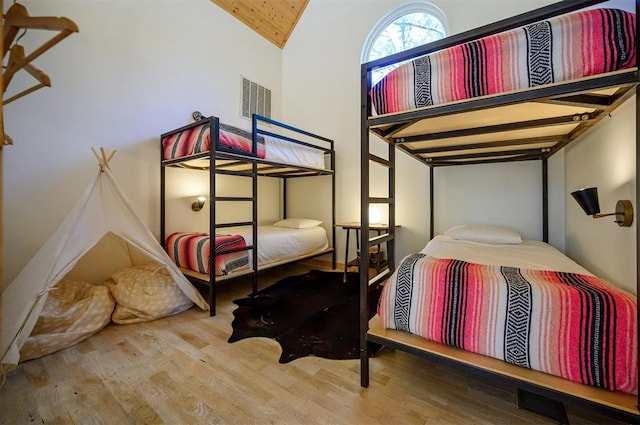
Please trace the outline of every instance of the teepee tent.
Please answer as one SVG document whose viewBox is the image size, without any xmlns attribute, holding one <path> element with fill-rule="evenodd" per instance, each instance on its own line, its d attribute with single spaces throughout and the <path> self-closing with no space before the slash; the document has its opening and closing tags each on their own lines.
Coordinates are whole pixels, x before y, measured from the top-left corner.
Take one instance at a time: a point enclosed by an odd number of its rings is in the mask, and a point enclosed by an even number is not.
<svg viewBox="0 0 640 425">
<path fill-rule="evenodd" d="M 60 226 L 4 291 L 2 295 L 2 364 L 5 371 L 14 368 L 20 360 L 20 351 L 36 324 L 50 292 L 61 280 L 73 275 L 98 284 L 111 274 L 124 267 L 154 262 L 164 267 L 181 292 L 191 301 L 203 309 L 208 309 L 208 305 L 201 295 L 181 273 L 134 210 L 109 170 L 108 163 L 115 151 L 108 155 L 101 148 L 101 157 L 92 149 L 99 163 L 99 172 L 94 180 Z"/>
</svg>

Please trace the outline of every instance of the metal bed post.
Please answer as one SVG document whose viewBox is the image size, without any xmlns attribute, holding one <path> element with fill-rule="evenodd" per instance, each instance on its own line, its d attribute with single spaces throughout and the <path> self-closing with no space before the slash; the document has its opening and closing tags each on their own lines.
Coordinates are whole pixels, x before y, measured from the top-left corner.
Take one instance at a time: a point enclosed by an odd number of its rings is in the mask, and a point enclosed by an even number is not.
<svg viewBox="0 0 640 425">
<path fill-rule="evenodd" d="M 640 174 L 640 162 L 638 155 L 640 152 L 640 135 L 638 125 L 640 121 L 640 85 L 636 85 L 635 96 L 635 149 L 636 161 L 635 178 L 636 182 L 635 205 L 638 209 L 640 198 L 640 185 L 638 185 L 638 177 Z M 640 299 L 640 247 L 637 246 L 640 242 L 640 226 L 636 220 L 636 304 Z M 637 42 L 640 37 L 640 27 L 638 24 L 638 16 L 640 16 L 640 0 L 635 0 L 636 31 L 636 62 L 640 54 L 640 46 Z M 640 341 L 640 310 L 637 310 L 636 320 L 637 336 L 637 340 Z M 640 411 L 640 390 L 637 395 L 636 406 Z M 640 72 L 636 72 L 638 82 L 640 82 Z M 638 373 L 638 382 L 640 382 L 640 367 Z"/>
<path fill-rule="evenodd" d="M 164 157 L 162 146 L 161 145 L 160 154 L 160 218 L 160 242 L 162 247 L 166 250 L 166 231 L 165 227 L 166 213 L 166 193 L 165 195 L 166 188 L 166 172 L 165 168 L 162 164 Z"/>
<path fill-rule="evenodd" d="M 287 219 L 287 179 L 285 176 L 282 180 L 283 199 L 282 210 L 283 218 Z"/>
<path fill-rule="evenodd" d="M 545 157 L 542 161 L 542 211 L 543 215 L 542 219 L 543 233 L 543 241 L 548 244 L 549 240 L 549 211 L 548 188 L 548 161 Z"/>
<path fill-rule="evenodd" d="M 258 265 L 258 255 L 257 251 L 258 243 L 258 207 L 257 203 L 258 199 L 258 188 L 257 183 L 258 165 L 256 161 L 258 149 L 257 148 L 258 143 L 259 115 L 254 113 L 252 116 L 252 151 L 254 155 L 254 159 L 251 166 L 252 174 L 252 222 L 252 246 L 251 250 L 252 254 L 252 273 L 251 277 L 252 281 L 252 294 L 257 293 Z M 286 203 L 286 196 L 283 201 Z"/>
<path fill-rule="evenodd" d="M 640 175 L 640 161 L 637 154 L 640 152 L 640 134 L 638 126 L 638 122 L 640 122 L 640 85 L 636 86 L 635 105 L 636 110 L 635 121 L 636 134 L 635 138 L 636 160 L 636 177 L 635 204 L 637 209 L 640 201 L 640 185 L 638 185 L 638 175 Z M 636 220 L 636 302 L 640 301 L 640 248 L 638 244 L 640 240 L 640 226 Z M 640 310 L 638 310 L 636 320 L 637 336 L 639 342 L 640 340 Z M 640 393 L 639 391 L 637 401 L 637 406 L 640 411 Z M 640 1 L 636 1 L 636 13 L 639 13 L 638 6 Z M 640 382 L 640 368 L 638 374 L 638 382 Z"/>
<path fill-rule="evenodd" d="M 361 250 L 368 246 L 369 220 L 368 216 L 369 204 L 369 156 L 370 144 L 368 127 L 367 123 L 369 114 L 371 107 L 367 89 L 370 84 L 370 73 L 366 66 L 362 64 L 361 71 L 361 169 L 361 188 L 360 223 L 361 227 L 360 238 Z M 369 257 L 361 254 L 361 261 L 359 269 L 360 297 L 360 345 L 361 387 L 369 387 L 369 360 L 367 346 L 368 318 L 368 267 L 363 267 L 362 258 Z"/>
<path fill-rule="evenodd" d="M 252 293 L 254 294 L 257 292 L 258 284 L 257 280 L 258 276 L 258 256 L 257 252 L 258 240 L 258 174 L 257 162 L 253 160 L 252 167 L 252 232 L 253 244 L 252 251 L 253 262 L 252 267 L 253 267 L 252 278 Z M 255 146 L 255 139 L 254 137 L 254 148 Z"/>
<path fill-rule="evenodd" d="M 210 134 L 211 136 L 209 162 L 210 172 L 209 171 L 210 180 L 209 197 L 210 201 L 209 218 L 209 235 L 215 239 L 216 229 L 216 165 L 216 151 L 219 141 L 220 122 L 218 117 L 212 117 L 212 121 L 207 125 L 210 125 Z M 210 316 L 216 316 L 216 275 L 215 271 L 216 257 L 216 250 L 211 248 L 209 259 L 209 294 Z M 215 243 L 210 244 L 215 248 Z"/>
<path fill-rule="evenodd" d="M 388 260 L 388 269 L 391 270 L 395 269 L 395 247 L 396 211 L 395 170 L 396 170 L 395 165 L 396 147 L 392 144 L 388 144 L 388 161 L 392 165 L 388 167 L 388 195 L 390 199 L 388 206 L 388 228 L 387 230 L 391 238 L 386 244 Z"/>
<path fill-rule="evenodd" d="M 335 159 L 334 142 L 335 141 L 331 140 L 330 145 L 331 152 L 330 153 L 331 174 L 332 200 L 332 221 L 331 225 L 332 233 L 332 239 L 331 243 L 334 248 L 332 252 L 332 269 L 336 269 L 336 252 L 335 248 L 336 244 L 336 205 L 336 189 L 335 166 Z"/>
<path fill-rule="evenodd" d="M 429 165 L 429 203 L 430 203 L 429 207 L 430 211 L 430 239 L 433 239 L 435 230 L 434 229 L 434 189 L 434 167 Z"/>
</svg>

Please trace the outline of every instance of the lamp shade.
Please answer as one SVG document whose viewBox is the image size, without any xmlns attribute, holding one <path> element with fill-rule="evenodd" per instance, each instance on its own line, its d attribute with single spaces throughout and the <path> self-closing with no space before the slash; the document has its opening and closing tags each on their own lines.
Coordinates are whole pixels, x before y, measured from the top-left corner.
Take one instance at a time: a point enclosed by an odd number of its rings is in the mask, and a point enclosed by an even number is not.
<svg viewBox="0 0 640 425">
<path fill-rule="evenodd" d="M 598 198 L 597 187 L 591 187 L 578 190 L 571 193 L 571 194 L 587 215 L 592 215 L 600 213 L 599 201 Z"/>
</svg>

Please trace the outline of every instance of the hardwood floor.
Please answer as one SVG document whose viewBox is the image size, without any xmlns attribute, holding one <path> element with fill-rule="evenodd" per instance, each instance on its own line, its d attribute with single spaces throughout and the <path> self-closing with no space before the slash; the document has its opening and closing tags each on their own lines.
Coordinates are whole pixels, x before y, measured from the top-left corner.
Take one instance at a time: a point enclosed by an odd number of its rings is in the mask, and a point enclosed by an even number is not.
<svg viewBox="0 0 640 425">
<path fill-rule="evenodd" d="M 233 300 L 250 293 L 250 281 L 243 280 L 228 283 L 219 287 L 218 315 L 212 318 L 205 312 L 196 308 L 169 318 L 133 325 L 110 325 L 88 340 L 43 358 L 23 363 L 8 375 L 1 391 L 1 414 L 2 424 L 251 424 L 548 424 L 555 422 L 527 410 L 519 410 L 515 404 L 515 389 L 486 382 L 474 376 L 401 352 L 385 349 L 371 361 L 371 383 L 368 389 L 360 388 L 359 361 L 306 357 L 287 364 L 279 364 L 280 347 L 275 341 L 263 338 L 252 338 L 230 344 L 226 341 L 231 332 Z M 265 272 L 260 277 L 261 289 L 285 275 L 304 273 L 305 266 L 296 265 Z M 570 423 L 594 424 L 615 422 L 588 412 L 573 410 L 568 406 Z"/>
</svg>

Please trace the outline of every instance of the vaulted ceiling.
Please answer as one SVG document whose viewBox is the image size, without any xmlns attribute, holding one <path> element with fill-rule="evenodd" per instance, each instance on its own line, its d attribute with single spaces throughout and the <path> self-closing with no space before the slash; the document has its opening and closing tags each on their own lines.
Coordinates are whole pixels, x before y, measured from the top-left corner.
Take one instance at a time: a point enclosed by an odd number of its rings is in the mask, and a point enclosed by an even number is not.
<svg viewBox="0 0 640 425">
<path fill-rule="evenodd" d="M 210 0 L 215 4 L 234 16 L 249 27 L 280 48 L 284 47 L 288 39 L 309 1 L 310 0 Z"/>
</svg>

